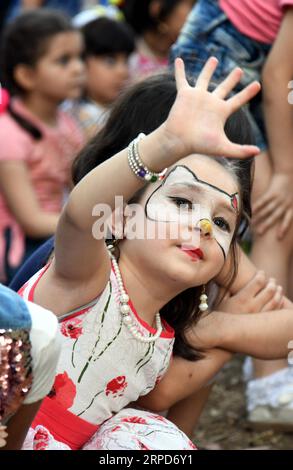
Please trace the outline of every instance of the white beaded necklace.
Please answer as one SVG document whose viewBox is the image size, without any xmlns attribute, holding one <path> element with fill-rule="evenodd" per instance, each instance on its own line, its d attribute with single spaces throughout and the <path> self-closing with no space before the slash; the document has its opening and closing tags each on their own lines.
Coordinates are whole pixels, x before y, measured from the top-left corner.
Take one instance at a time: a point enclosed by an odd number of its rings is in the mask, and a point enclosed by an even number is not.
<svg viewBox="0 0 293 470">
<path fill-rule="evenodd" d="M 113 267 L 116 277 L 118 283 L 119 293 L 120 310 L 122 317 L 123 322 L 127 327 L 134 338 L 141 342 L 146 343 L 151 343 L 156 341 L 160 336 L 163 330 L 161 322 L 160 314 L 156 312 L 156 328 L 157 330 L 155 334 L 151 336 L 144 336 L 138 331 L 137 327 L 130 314 L 131 309 L 129 305 L 129 297 L 126 293 L 124 287 L 120 271 L 117 260 L 111 252 L 110 254 L 112 261 Z M 111 249 L 110 245 L 108 248 Z"/>
</svg>

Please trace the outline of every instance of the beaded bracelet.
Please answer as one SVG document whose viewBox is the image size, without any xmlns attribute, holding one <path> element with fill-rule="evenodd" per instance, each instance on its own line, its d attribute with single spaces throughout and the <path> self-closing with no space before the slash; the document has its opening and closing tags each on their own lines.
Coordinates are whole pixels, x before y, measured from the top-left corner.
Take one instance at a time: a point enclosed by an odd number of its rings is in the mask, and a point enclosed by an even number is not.
<svg viewBox="0 0 293 470">
<path fill-rule="evenodd" d="M 141 139 L 145 137 L 145 133 L 141 133 L 128 145 L 128 162 L 130 167 L 136 176 L 141 179 L 145 181 L 154 183 L 158 180 L 162 180 L 167 172 L 167 167 L 161 172 L 158 173 L 150 171 L 140 158 L 138 148 L 138 144 Z"/>
</svg>

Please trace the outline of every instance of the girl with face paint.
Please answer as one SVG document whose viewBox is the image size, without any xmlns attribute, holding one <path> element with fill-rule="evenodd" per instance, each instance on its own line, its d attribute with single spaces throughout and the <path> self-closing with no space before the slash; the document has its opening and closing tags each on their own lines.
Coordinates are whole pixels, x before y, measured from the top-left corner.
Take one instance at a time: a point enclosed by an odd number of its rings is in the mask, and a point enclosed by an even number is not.
<svg viewBox="0 0 293 470">
<path fill-rule="evenodd" d="M 185 77 L 183 61 L 176 61 L 176 88 L 173 79 L 157 78 L 138 84 L 124 96 L 111 115 L 108 123 L 80 157 L 74 169 L 75 186 L 64 209 L 57 231 L 54 256 L 44 268 L 28 281 L 21 291 L 22 295 L 54 311 L 60 320 L 63 344 L 54 386 L 42 406 L 25 441 L 25 448 L 35 448 L 41 438 L 43 449 L 190 449 L 194 447 L 185 434 L 168 420 L 151 412 L 130 408 L 130 403 L 152 391 L 166 373 L 173 352 L 184 361 L 196 365 L 203 361 L 193 362 L 202 355 L 194 341 L 193 331 L 199 318 L 198 307 L 202 286 L 218 276 L 225 276 L 225 286 L 236 280 L 236 233 L 242 221 L 250 215 L 249 197 L 252 157 L 258 149 L 249 145 L 242 114 L 230 119 L 224 127 L 228 117 L 257 92 L 260 86 L 254 83 L 231 99 L 224 100 L 241 76 L 241 71 L 236 68 L 212 94 L 207 87 L 218 62 L 212 57 L 204 67 L 195 86 L 190 86 Z M 96 236 L 93 215 L 98 213 L 97 203 L 114 211 L 117 194 L 127 202 L 122 227 L 114 220 L 112 230 L 119 242 L 119 253 L 112 249 L 108 250 L 104 239 Z M 126 148 L 142 129 L 147 135 L 134 146 L 145 166 L 156 174 L 166 168 L 165 178 L 148 184 L 133 172 L 133 144 Z M 203 317 L 204 345 L 210 343 L 211 326 Z M 272 294 L 261 287 L 262 295 L 260 309 L 272 300 Z M 134 202 L 144 210 L 133 213 L 129 209 Z M 242 135 L 236 138 L 235 122 Z M 239 164 L 232 157 L 247 158 Z M 138 230 L 141 237 L 131 236 Z M 219 156 L 216 160 L 206 155 Z"/>
</svg>

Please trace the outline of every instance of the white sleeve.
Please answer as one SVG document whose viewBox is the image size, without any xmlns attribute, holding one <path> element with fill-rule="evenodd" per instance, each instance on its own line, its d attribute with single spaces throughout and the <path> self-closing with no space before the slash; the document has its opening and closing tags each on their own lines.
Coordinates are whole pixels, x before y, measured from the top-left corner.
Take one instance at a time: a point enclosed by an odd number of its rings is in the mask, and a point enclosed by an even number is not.
<svg viewBox="0 0 293 470">
<path fill-rule="evenodd" d="M 32 347 L 31 352 L 33 364 L 33 381 L 32 386 L 23 403 L 30 404 L 38 401 L 44 398 L 49 392 L 53 384 L 56 372 L 56 368 L 60 352 L 61 342 L 61 337 L 56 316 L 51 312 L 33 303 L 25 301 L 30 312 L 32 321 L 32 325 L 30 333 L 30 339 Z"/>
</svg>

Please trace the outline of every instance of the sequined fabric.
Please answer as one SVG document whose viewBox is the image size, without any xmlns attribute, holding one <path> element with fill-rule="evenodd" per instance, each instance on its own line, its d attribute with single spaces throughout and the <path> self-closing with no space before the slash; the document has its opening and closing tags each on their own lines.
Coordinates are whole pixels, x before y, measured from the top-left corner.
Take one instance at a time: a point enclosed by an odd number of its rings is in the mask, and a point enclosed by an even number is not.
<svg viewBox="0 0 293 470">
<path fill-rule="evenodd" d="M 0 423 L 6 422 L 17 410 L 23 401 L 30 389 L 32 384 L 32 368 L 31 347 L 29 330 L 21 329 L 14 330 L 8 329 L 0 329 Z"/>
</svg>

